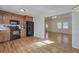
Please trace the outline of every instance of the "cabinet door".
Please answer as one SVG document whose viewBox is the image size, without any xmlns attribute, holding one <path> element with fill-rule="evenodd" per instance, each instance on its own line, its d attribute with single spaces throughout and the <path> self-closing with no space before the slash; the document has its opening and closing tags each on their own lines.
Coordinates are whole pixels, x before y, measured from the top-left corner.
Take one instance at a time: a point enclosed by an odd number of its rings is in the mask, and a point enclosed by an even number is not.
<svg viewBox="0 0 79 59">
<path fill-rule="evenodd" d="M 0 42 L 4 42 L 10 40 L 10 36 L 9 31 L 0 31 Z"/>
<path fill-rule="evenodd" d="M 0 31 L 0 42 L 2 42 L 6 39 L 4 39 L 4 35 L 3 31 Z"/>
<path fill-rule="evenodd" d="M 9 31 L 4 31 L 4 40 L 2 41 L 6 41 L 10 40 L 10 31 L 8 30 Z"/>
<path fill-rule="evenodd" d="M 16 15 L 12 15 L 11 20 L 19 20 L 19 17 Z"/>
<path fill-rule="evenodd" d="M 26 36 L 25 31 L 23 19 L 23 17 L 20 17 L 19 20 L 20 20 L 21 30 L 21 36 L 22 38 Z"/>
<path fill-rule="evenodd" d="M 3 22 L 3 14 L 0 13 L 0 24 L 4 23 Z"/>
<path fill-rule="evenodd" d="M 28 18 L 29 21 L 33 21 L 33 18 L 31 17 Z"/>
<path fill-rule="evenodd" d="M 3 16 L 3 20 L 4 24 L 9 24 L 9 20 L 11 19 L 11 15 L 8 14 L 4 14 Z"/>
</svg>

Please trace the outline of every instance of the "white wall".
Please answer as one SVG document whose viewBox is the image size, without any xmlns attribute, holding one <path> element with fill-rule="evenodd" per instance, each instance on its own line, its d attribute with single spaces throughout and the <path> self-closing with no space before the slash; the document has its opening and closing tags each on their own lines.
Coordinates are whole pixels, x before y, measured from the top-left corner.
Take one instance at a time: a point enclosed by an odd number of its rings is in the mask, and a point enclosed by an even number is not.
<svg viewBox="0 0 79 59">
<path fill-rule="evenodd" d="M 48 17 L 58 15 L 65 14 L 73 11 L 69 10 L 59 10 L 57 11 L 49 11 L 46 15 L 45 13 L 45 17 Z"/>
<path fill-rule="evenodd" d="M 35 17 L 33 18 L 34 24 L 34 36 L 39 37 L 44 39 L 44 30 L 45 32 L 44 23 L 44 17 L 42 16 L 38 16 L 40 17 Z"/>
<path fill-rule="evenodd" d="M 67 17 L 69 15 L 70 18 L 58 19 L 59 18 L 55 19 L 50 19 L 47 21 L 46 22 L 48 25 L 47 31 L 52 32 L 56 32 L 63 33 L 72 34 L 72 13 L 68 14 Z M 58 29 L 57 27 L 57 23 L 60 23 L 58 22 L 65 23 L 63 22 L 68 22 L 69 28 L 67 29 L 65 29 L 61 28 L 63 29 Z M 65 14 L 65 16 L 66 16 L 66 15 Z"/>
<path fill-rule="evenodd" d="M 72 16 L 72 30 L 73 28 L 72 33 L 72 47 L 79 49 L 79 11 L 73 11 Z"/>
<path fill-rule="evenodd" d="M 57 15 L 62 14 L 70 12 L 66 10 L 66 11 L 53 12 L 51 11 L 50 13 L 50 11 L 43 15 L 39 16 L 33 18 L 34 24 L 34 36 L 42 38 L 45 38 L 45 25 L 44 27 L 45 21 L 45 17 Z"/>
</svg>

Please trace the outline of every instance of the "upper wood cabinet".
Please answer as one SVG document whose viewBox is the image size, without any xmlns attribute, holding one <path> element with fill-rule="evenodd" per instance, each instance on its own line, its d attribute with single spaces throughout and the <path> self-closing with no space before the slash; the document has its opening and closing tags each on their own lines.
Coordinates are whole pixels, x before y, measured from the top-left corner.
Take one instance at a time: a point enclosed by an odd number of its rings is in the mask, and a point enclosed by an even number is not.
<svg viewBox="0 0 79 59">
<path fill-rule="evenodd" d="M 23 22 L 28 21 L 33 21 L 33 17 L 29 16 L 24 16 L 11 13 L 0 10 L 0 23 L 4 23 L 5 24 L 9 23 L 10 20 L 15 20 L 22 21 L 19 23 L 23 24 Z"/>
<path fill-rule="evenodd" d="M 0 24 L 3 24 L 3 15 L 4 14 L 0 13 Z"/>
<path fill-rule="evenodd" d="M 11 15 L 9 14 L 3 14 L 3 20 L 4 24 L 9 24 L 9 22 L 11 19 Z"/>
<path fill-rule="evenodd" d="M 12 15 L 11 19 L 14 20 L 19 20 L 17 15 Z"/>
<path fill-rule="evenodd" d="M 25 16 L 25 21 L 33 21 L 33 17 L 27 16 Z"/>
</svg>

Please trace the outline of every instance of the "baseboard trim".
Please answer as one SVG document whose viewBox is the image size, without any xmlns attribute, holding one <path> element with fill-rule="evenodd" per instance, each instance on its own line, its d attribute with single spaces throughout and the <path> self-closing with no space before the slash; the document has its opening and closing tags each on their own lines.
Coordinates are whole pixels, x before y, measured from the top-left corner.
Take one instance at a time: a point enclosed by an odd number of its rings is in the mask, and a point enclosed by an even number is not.
<svg viewBox="0 0 79 59">
<path fill-rule="evenodd" d="M 55 32 L 48 32 L 50 33 L 61 34 L 73 35 L 71 34 L 73 33 L 67 33 Z"/>
</svg>

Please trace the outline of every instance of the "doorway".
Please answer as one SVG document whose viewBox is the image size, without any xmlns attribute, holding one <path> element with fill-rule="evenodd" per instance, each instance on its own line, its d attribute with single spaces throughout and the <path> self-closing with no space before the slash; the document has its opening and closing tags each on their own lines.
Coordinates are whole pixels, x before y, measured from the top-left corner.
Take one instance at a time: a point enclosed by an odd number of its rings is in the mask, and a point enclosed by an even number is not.
<svg viewBox="0 0 79 59">
<path fill-rule="evenodd" d="M 45 20 L 45 39 L 51 40 L 54 41 L 57 46 L 59 46 L 64 49 L 64 47 L 71 49 L 72 49 L 72 13 L 65 13 L 67 14 L 63 14 L 54 16 L 46 17 Z"/>
</svg>

